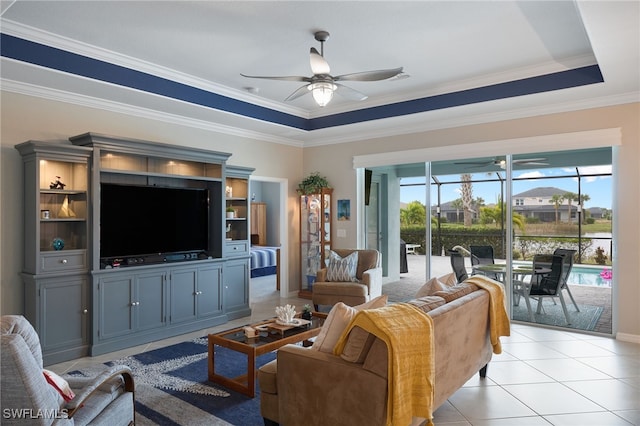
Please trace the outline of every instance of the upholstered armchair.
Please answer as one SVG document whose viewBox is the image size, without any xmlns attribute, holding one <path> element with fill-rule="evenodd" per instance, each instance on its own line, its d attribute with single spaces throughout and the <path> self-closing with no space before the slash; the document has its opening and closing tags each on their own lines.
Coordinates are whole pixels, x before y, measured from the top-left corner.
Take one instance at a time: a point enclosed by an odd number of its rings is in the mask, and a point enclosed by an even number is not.
<svg viewBox="0 0 640 426">
<path fill-rule="evenodd" d="M 39 337 L 31 325 L 24 317 L 16 315 L 1 316 L 0 323 L 1 351 L 1 390 L 2 424 L 61 425 L 133 425 L 135 420 L 134 401 L 134 384 L 131 370 L 125 366 L 105 367 L 93 378 L 66 376 L 60 376 L 43 369 L 43 361 Z"/>
<path fill-rule="evenodd" d="M 326 267 L 317 271 L 316 280 L 312 288 L 312 301 L 316 310 L 318 310 L 318 305 L 333 305 L 338 302 L 342 302 L 350 306 L 355 306 L 366 302 L 382 294 L 382 278 L 381 255 L 379 251 L 371 249 L 335 249 L 329 259 Z M 357 263 L 349 263 L 348 257 L 357 252 Z"/>
</svg>

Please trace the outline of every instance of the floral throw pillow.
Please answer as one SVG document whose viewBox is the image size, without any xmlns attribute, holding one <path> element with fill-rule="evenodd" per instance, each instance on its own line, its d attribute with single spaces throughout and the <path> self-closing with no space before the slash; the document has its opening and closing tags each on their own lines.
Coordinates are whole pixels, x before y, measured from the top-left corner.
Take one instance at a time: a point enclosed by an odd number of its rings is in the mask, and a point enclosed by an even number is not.
<svg viewBox="0 0 640 426">
<path fill-rule="evenodd" d="M 342 282 L 357 282 L 358 280 L 356 276 L 358 261 L 358 251 L 354 252 L 343 258 L 333 251 L 330 251 L 329 262 L 327 266 L 327 273 L 326 277 L 327 281 Z"/>
</svg>

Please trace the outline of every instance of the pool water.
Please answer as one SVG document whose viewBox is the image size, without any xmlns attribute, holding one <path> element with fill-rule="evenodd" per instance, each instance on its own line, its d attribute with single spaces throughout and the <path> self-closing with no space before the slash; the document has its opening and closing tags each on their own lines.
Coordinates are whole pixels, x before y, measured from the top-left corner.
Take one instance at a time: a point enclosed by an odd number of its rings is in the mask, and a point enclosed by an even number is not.
<svg viewBox="0 0 640 426">
<path fill-rule="evenodd" d="M 612 287 L 612 280 L 601 277 L 601 272 L 606 269 L 606 270 L 611 271 L 611 267 L 596 267 L 590 266 L 574 265 L 568 278 L 568 284 L 573 285 L 584 285 L 606 287 Z"/>
</svg>

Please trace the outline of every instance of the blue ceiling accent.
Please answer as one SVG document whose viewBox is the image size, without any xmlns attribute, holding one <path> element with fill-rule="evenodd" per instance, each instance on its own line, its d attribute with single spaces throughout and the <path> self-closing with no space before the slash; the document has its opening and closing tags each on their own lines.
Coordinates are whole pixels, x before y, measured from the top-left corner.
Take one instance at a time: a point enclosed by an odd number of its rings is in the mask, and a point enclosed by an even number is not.
<svg viewBox="0 0 640 426">
<path fill-rule="evenodd" d="M 600 69 L 597 64 L 585 67 L 544 75 L 455 92 L 363 109 L 316 118 L 312 120 L 311 130 L 355 123 L 453 107 L 550 91 L 604 82 Z"/>
<path fill-rule="evenodd" d="M 48 46 L 5 34 L 0 34 L 1 56 L 64 72 L 164 96 L 194 104 L 289 127 L 308 131 L 345 125 L 483 102 L 604 82 L 599 66 L 595 65 L 477 88 L 351 111 L 309 119 L 252 104 L 139 71 Z"/>
</svg>

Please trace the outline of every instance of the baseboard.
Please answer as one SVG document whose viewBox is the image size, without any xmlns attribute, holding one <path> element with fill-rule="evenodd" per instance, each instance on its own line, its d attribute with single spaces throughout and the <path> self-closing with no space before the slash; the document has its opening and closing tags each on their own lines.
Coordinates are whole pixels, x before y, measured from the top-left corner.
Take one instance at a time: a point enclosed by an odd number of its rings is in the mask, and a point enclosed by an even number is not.
<svg viewBox="0 0 640 426">
<path fill-rule="evenodd" d="M 631 334 L 627 333 L 616 333 L 616 340 L 617 340 L 639 344 L 640 344 L 640 335 Z"/>
</svg>

